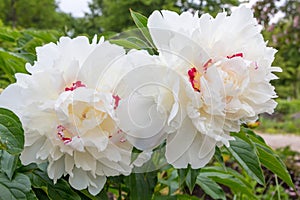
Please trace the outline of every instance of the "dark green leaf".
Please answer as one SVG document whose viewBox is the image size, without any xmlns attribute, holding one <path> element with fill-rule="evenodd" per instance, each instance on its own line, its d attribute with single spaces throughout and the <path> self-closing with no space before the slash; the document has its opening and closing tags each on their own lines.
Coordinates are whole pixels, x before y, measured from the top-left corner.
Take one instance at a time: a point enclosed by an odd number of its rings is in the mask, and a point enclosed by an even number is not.
<svg viewBox="0 0 300 200">
<path fill-rule="evenodd" d="M 175 196 L 169 196 L 155 195 L 153 198 L 153 200 L 177 200 L 177 197 Z"/>
<path fill-rule="evenodd" d="M 152 195 L 154 191 L 154 188 L 157 182 L 157 174 L 154 170 L 154 172 L 142 173 L 133 173 L 125 178 L 125 182 L 128 187 L 130 191 L 129 193 L 130 199 L 139 200 L 148 200 L 152 199 Z"/>
<path fill-rule="evenodd" d="M 185 194 L 178 194 L 180 195 L 176 195 L 177 199 L 178 200 L 199 200 L 199 198 L 197 198 L 197 197 Z"/>
<path fill-rule="evenodd" d="M 214 199 L 222 199 L 226 200 L 226 197 L 224 192 L 222 188 L 215 182 L 211 179 L 205 176 L 202 176 L 201 173 L 200 174 L 197 178 L 197 179 L 196 183 L 202 188 L 205 193 Z"/>
<path fill-rule="evenodd" d="M 19 154 L 23 149 L 24 141 L 24 137 L 23 130 L 21 124 L 21 123 L 17 117 L 14 113 L 6 109 L 0 108 L 0 148 L 5 150 L 9 153 L 15 155 L 15 154 Z"/>
<path fill-rule="evenodd" d="M 231 141 L 229 146 L 231 147 L 227 148 L 231 154 L 243 168 L 252 178 L 262 185 L 265 183 L 263 172 L 261 168 L 260 163 L 255 147 L 251 142 L 244 134 L 239 133 L 237 134 L 233 134 L 235 137 L 235 141 Z"/>
<path fill-rule="evenodd" d="M 17 167 L 18 159 L 19 156 L 13 155 L 10 154 L 5 151 L 2 151 L 2 155 L 0 160 L 1 166 L 1 171 L 3 171 L 7 176 L 10 180 L 12 179 L 14 172 Z"/>
<path fill-rule="evenodd" d="M 81 190 L 80 193 L 81 193 L 80 196 L 83 197 L 82 195 L 84 195 L 87 199 L 92 200 L 108 200 L 108 198 L 107 194 L 105 190 L 102 190 L 98 195 L 94 196 L 89 193 L 88 190 L 84 189 L 86 190 Z"/>
<path fill-rule="evenodd" d="M 31 190 L 29 193 L 26 193 L 26 200 L 38 200 L 38 199 L 35 193 Z M 42 199 L 45 200 L 47 199 Z"/>
<path fill-rule="evenodd" d="M 27 176 L 17 173 L 12 180 L 9 180 L 7 176 L 5 174 L 1 173 L 0 174 L 0 200 L 26 200 L 29 195 L 31 188 L 30 181 Z"/>
<path fill-rule="evenodd" d="M 45 172 L 38 170 L 34 170 L 33 172 L 27 173 L 26 174 L 30 179 L 33 187 L 38 188 L 39 188 L 45 191 L 49 198 L 54 200 L 59 199 L 65 199 L 80 200 L 80 198 L 78 194 L 71 189 L 68 183 L 68 182 L 63 179 L 59 179 L 55 185 L 53 182 L 54 181 L 50 179 Z"/>
<path fill-rule="evenodd" d="M 45 192 L 46 191 L 44 191 L 41 189 L 37 188 L 33 188 L 33 190 L 36 196 L 39 200 L 50 200 L 48 196 Z"/>
</svg>

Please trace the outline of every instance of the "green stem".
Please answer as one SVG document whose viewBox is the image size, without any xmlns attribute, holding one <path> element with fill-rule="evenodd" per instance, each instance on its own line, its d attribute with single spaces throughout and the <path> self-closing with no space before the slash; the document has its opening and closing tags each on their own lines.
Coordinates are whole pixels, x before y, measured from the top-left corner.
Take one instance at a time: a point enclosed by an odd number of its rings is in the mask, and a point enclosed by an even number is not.
<svg viewBox="0 0 300 200">
<path fill-rule="evenodd" d="M 279 200 L 281 200 L 280 195 L 280 188 L 279 187 L 277 175 L 275 173 L 275 176 L 276 188 L 278 199 Z"/>
<path fill-rule="evenodd" d="M 118 189 L 118 191 L 119 195 L 118 200 L 122 200 L 122 190 L 121 181 L 118 186 L 119 186 Z"/>
</svg>

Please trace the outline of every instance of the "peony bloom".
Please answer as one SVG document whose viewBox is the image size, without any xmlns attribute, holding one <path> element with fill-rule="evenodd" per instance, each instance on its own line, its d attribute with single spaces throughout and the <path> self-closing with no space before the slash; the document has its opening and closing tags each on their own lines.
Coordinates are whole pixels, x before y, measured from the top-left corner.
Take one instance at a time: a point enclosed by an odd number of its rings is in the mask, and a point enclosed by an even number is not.
<svg viewBox="0 0 300 200">
<path fill-rule="evenodd" d="M 188 163 L 194 168 L 204 166 L 213 155 L 215 146 L 223 144 L 228 146 L 231 139 L 229 133 L 239 131 L 240 124 L 257 119 L 258 114 L 265 112 L 272 113 L 276 105 L 274 87 L 270 84 L 270 80 L 278 78 L 272 72 L 281 70 L 271 66 L 276 50 L 267 47 L 260 32 L 261 30 L 250 9 L 240 6 L 228 16 L 225 12 L 219 14 L 214 18 L 208 14 L 200 16 L 186 12 L 179 14 L 169 11 L 156 11 L 148 18 L 148 27 L 153 40 L 158 49 L 161 59 L 172 69 L 181 74 L 191 87 L 185 88 L 189 101 L 181 104 L 186 105 L 187 117 L 179 131 L 166 140 L 173 145 L 167 146 L 166 159 L 176 167 L 185 167 Z"/>
<path fill-rule="evenodd" d="M 157 56 L 151 56 L 145 51 L 136 51 L 132 50 L 127 55 L 131 64 L 123 74 L 122 78 L 118 81 L 114 91 L 118 94 L 121 99 L 119 106 L 116 110 L 119 126 L 126 135 L 126 138 L 137 148 L 141 150 L 151 150 L 158 146 L 166 139 L 167 135 L 176 131 L 181 125 L 183 113 L 180 103 L 183 101 L 182 91 L 183 83 L 180 76 L 174 71 L 161 63 Z M 122 70 L 114 70 L 118 72 Z"/>
<path fill-rule="evenodd" d="M 33 66 L 27 64 L 26 68 L 30 74 L 16 74 L 17 82 L 7 87 L 0 96 L 0 106 L 10 109 L 17 114 L 21 121 L 25 132 L 25 146 L 20 158 L 23 164 L 49 162 L 47 170 L 49 177 L 55 181 L 63 176 L 69 175 L 69 181 L 72 187 L 78 190 L 88 188 L 89 192 L 94 195 L 100 192 L 106 181 L 106 176 L 114 176 L 122 174 L 130 175 L 133 165 L 141 165 L 147 159 L 147 155 L 140 155 L 135 163 L 131 164 L 131 153 L 132 147 L 126 139 L 124 135 L 117 125 L 117 120 L 115 111 L 118 106 L 120 100 L 117 94 L 100 84 L 104 72 L 118 60 L 126 61 L 126 56 L 123 48 L 106 42 L 101 38 L 98 44 L 96 38 L 90 43 L 86 37 L 79 37 L 72 39 L 63 36 L 57 44 L 51 43 L 37 49 L 37 60 Z M 113 80 L 115 74 L 109 74 Z"/>
</svg>

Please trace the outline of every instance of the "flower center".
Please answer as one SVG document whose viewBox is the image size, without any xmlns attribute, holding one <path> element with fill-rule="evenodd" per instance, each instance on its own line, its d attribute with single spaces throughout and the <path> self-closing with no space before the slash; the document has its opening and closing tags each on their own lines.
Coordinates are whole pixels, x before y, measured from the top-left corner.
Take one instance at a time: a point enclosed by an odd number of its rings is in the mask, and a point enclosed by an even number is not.
<svg viewBox="0 0 300 200">
<path fill-rule="evenodd" d="M 74 84 L 73 82 L 71 87 L 67 87 L 66 86 L 65 91 L 72 91 L 80 87 L 86 87 L 86 85 L 85 85 L 80 81 L 76 81 Z"/>
<path fill-rule="evenodd" d="M 200 79 L 202 75 L 197 69 L 197 68 L 194 67 L 189 70 L 188 69 L 188 74 L 190 82 L 191 82 L 192 86 L 195 91 L 200 92 L 201 85 L 200 84 Z M 205 74 L 207 70 L 212 63 L 212 59 L 210 59 L 203 65 L 202 69 L 203 67 L 203 71 Z"/>
<path fill-rule="evenodd" d="M 62 141 L 63 141 L 64 144 L 67 144 L 71 142 L 72 140 L 72 134 L 67 130 L 66 129 L 64 126 L 60 125 L 58 127 L 57 125 L 57 129 L 58 133 L 57 131 L 58 138 Z"/>
<path fill-rule="evenodd" d="M 114 109 L 116 109 L 118 107 L 119 103 L 119 101 L 122 99 L 117 95 L 112 95 L 112 96 L 114 99 L 115 100 L 114 105 Z"/>
<path fill-rule="evenodd" d="M 200 78 L 201 76 L 197 69 L 194 67 L 192 68 L 188 71 L 189 79 L 191 83 L 194 90 L 198 92 L 200 92 Z"/>
<path fill-rule="evenodd" d="M 229 59 L 236 57 L 242 57 L 243 59 L 243 53 L 236 53 L 238 54 L 234 54 L 230 56 L 227 56 L 228 60 Z"/>
</svg>

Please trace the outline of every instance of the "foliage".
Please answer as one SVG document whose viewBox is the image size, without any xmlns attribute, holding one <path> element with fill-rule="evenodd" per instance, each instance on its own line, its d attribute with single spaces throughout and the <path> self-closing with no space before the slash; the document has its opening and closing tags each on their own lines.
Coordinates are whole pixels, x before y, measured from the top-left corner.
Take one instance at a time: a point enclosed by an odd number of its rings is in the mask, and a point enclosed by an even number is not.
<svg viewBox="0 0 300 200">
<path fill-rule="evenodd" d="M 178 12 L 188 10 L 192 10 L 194 13 L 197 9 L 201 13 L 208 12 L 214 15 L 218 12 L 226 10 L 231 6 L 237 6 L 240 2 L 237 0 L 223 0 L 219 1 L 209 0 L 194 1 L 184 0 L 130 0 L 123 1 L 119 0 L 93 0 L 89 3 L 89 7 L 91 12 L 86 14 L 87 23 L 90 28 L 88 32 L 93 34 L 101 32 L 109 31 L 113 31 L 118 32 L 126 30 L 134 26 L 132 20 L 128 14 L 129 10 L 131 9 L 143 14 L 143 15 L 148 16 L 155 10 L 160 10 L 165 9 L 174 11 Z"/>
<path fill-rule="evenodd" d="M 0 19 L 7 25 L 14 27 L 32 28 L 47 29 L 58 29 L 63 30 L 64 25 L 66 20 L 68 16 L 63 13 L 57 12 L 57 6 L 55 0 L 1 0 L 0 5 L 0 10 L 4 12 L 0 12 Z"/>
<path fill-rule="evenodd" d="M 294 113 L 300 112 L 300 100 L 289 100 L 277 99 L 278 105 L 275 112 L 277 115 L 277 113 L 283 115 L 296 114 Z"/>
<path fill-rule="evenodd" d="M 300 59 L 299 55 L 300 51 L 299 49 L 300 41 L 300 1 L 294 1 L 264 0 L 262 1 L 258 1 L 254 7 L 255 12 L 255 16 L 261 24 L 265 26 L 264 37 L 269 41 L 269 45 L 272 46 L 278 50 L 273 64 L 276 66 L 280 66 L 283 70 L 283 73 L 278 74 L 280 80 L 273 84 L 277 87 L 276 88 L 278 93 L 281 98 L 291 98 L 300 99 Z M 270 24 L 271 18 L 281 12 L 283 16 L 278 22 Z"/>
<path fill-rule="evenodd" d="M 176 4 L 177 1 L 171 0 L 130 0 L 124 1 L 116 0 L 110 1 L 112 0 L 93 0 L 89 5 L 91 12 L 90 14 L 87 14 L 87 16 L 91 21 L 94 27 L 101 27 L 101 31 L 114 31 L 119 32 L 129 28 L 129 27 L 133 27 L 133 23 L 131 18 L 128 14 L 130 8 L 141 13 L 148 16 L 156 9 L 164 9 L 173 10 L 179 12 L 179 8 Z"/>
<path fill-rule="evenodd" d="M 299 131 L 300 123 L 300 100 L 289 100 L 277 99 L 278 105 L 275 111 L 272 115 L 264 114 L 260 116 L 260 125 L 257 129 L 261 132 L 272 133 L 293 133 L 300 134 L 300 129 Z"/>
<path fill-rule="evenodd" d="M 218 1 L 210 0 L 202 0 L 196 1 L 184 0 L 180 0 L 181 10 L 185 10 L 184 11 L 188 10 L 199 11 L 200 14 L 206 13 L 210 13 L 213 17 L 214 16 L 218 13 L 224 11 L 228 12 L 232 6 L 238 6 L 240 2 L 241 1 L 235 0 L 222 0 Z"/>
<path fill-rule="evenodd" d="M 25 66 L 26 62 L 33 63 L 36 58 L 36 52 L 35 47 L 43 45 L 50 42 L 56 42 L 62 33 L 55 31 L 51 31 L 39 30 L 41 31 L 27 29 L 23 30 L 17 30 L 2 26 L 0 26 L 0 75 L 0 88 L 4 88 L 9 84 L 15 82 L 14 74 L 19 72 L 26 73 Z"/>
</svg>

